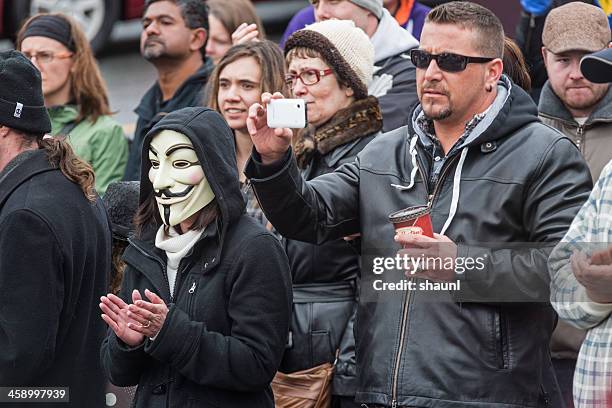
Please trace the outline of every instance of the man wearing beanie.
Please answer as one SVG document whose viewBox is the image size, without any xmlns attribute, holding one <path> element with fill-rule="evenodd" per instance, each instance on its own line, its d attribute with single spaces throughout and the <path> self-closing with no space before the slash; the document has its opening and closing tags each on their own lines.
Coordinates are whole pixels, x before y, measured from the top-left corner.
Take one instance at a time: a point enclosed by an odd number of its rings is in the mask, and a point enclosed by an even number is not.
<svg viewBox="0 0 612 408">
<path fill-rule="evenodd" d="M 556 317 L 550 304 L 548 256 L 586 200 L 592 185 L 586 164 L 571 141 L 539 121 L 536 106 L 527 93 L 503 74 L 504 31 L 500 21 L 491 11 L 473 2 L 453 1 L 434 8 L 427 16 L 419 49 L 411 50 L 411 58 L 416 67 L 419 104 L 413 108 L 408 125 L 374 139 L 353 160 L 332 172 L 307 181 L 298 172 L 290 129 L 268 129 L 265 105 L 272 96 L 263 94 L 262 105 L 252 105 L 247 123 L 255 149 L 245 171 L 270 222 L 284 237 L 319 244 L 352 234 L 361 233 L 360 284 L 355 332 L 358 387 L 355 400 L 372 408 L 388 407 L 433 408 L 488 408 L 563 407 L 550 359 L 549 344 Z"/>
<path fill-rule="evenodd" d="M 95 193 L 93 173 L 90 166 L 76 157 L 66 141 L 50 137 L 42 138 L 52 127 L 44 104 L 40 73 L 26 57 L 15 51 L 0 52 L 0 192 L 0 351 L 0 386 L 15 389 L 26 387 L 63 387 L 65 394 L 54 394 L 36 406 L 65 407 L 104 407 L 104 379 L 98 361 L 99 350 L 104 334 L 104 324 L 98 317 L 97 306 L 101 295 L 105 293 L 110 262 L 110 236 L 109 225 L 103 205 Z M 26 398 L 13 399 L 5 392 L 0 398 L 2 402 L 32 402 Z"/>
<path fill-rule="evenodd" d="M 587 54 L 609 48 L 611 33 L 606 15 L 602 9 L 596 6 L 577 1 L 552 9 L 546 18 L 542 38 L 543 47 L 541 51 L 548 77 L 540 95 L 539 106 L 539 115 L 543 122 L 558 130 L 573 141 L 580 150 L 589 167 L 593 181 L 597 180 L 603 168 L 612 158 L 612 93 L 608 83 L 600 84 L 591 82 L 582 75 L 580 68 L 580 60 Z M 566 400 L 572 402 L 572 381 L 577 356 L 586 332 L 572 327 L 561 319 L 556 327 L 551 343 L 551 352 L 559 383 Z"/>
<path fill-rule="evenodd" d="M 212 60 L 204 55 L 208 36 L 208 8 L 205 1 L 199 0 L 146 0 L 143 21 L 143 29 L 141 35 L 141 55 L 154 66 L 158 74 L 158 80 L 145 94 L 134 112 L 139 116 L 131 145 L 124 177 L 125 181 L 137 181 L 140 177 L 140 154 L 144 137 L 154 124 L 170 112 L 186 107 L 202 106 L 204 97 L 204 89 L 213 68 Z"/>
<path fill-rule="evenodd" d="M 322 21 L 330 19 L 351 20 L 369 36 L 375 50 L 373 78 L 368 85 L 369 94 L 378 98 L 383 114 L 383 131 L 387 132 L 406 124 L 410 110 L 417 101 L 415 77 L 415 69 L 409 59 L 408 51 L 418 46 L 418 41 L 392 17 L 388 10 L 383 7 L 383 0 L 344 0 L 340 1 L 320 0 L 311 0 L 313 10 L 316 21 Z"/>
</svg>

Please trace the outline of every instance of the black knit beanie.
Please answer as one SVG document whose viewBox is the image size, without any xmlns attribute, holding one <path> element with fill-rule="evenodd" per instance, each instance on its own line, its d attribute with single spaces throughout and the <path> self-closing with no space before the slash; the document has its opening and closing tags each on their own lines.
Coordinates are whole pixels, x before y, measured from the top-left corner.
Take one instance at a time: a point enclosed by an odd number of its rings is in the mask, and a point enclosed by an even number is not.
<svg viewBox="0 0 612 408">
<path fill-rule="evenodd" d="M 122 181 L 109 184 L 103 198 L 112 227 L 113 238 L 121 240 L 127 240 L 132 234 L 134 230 L 133 219 L 139 206 L 139 201 L 140 181 Z"/>
<path fill-rule="evenodd" d="M 51 131 L 51 122 L 44 104 L 40 72 L 23 54 L 13 50 L 0 52 L 0 125 L 36 135 L 42 135 Z"/>
<path fill-rule="evenodd" d="M 45 37 L 53 39 L 61 43 L 72 52 L 76 51 L 74 42 L 71 31 L 71 27 L 67 19 L 61 17 L 56 15 L 49 15 L 43 14 L 30 21 L 23 34 L 22 38 L 24 39 L 28 37 L 37 36 Z"/>
</svg>

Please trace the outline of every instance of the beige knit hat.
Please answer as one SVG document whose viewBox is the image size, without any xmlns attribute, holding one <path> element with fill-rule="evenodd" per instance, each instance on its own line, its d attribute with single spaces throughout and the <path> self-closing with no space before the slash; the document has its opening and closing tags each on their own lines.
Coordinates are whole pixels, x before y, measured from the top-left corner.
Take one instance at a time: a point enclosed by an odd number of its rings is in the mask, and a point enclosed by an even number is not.
<svg viewBox="0 0 612 408">
<path fill-rule="evenodd" d="M 600 7 L 577 1 L 568 3 L 562 6 L 552 9 L 546 18 L 542 36 L 543 45 L 552 52 L 557 54 L 569 51 L 579 51 L 594 52 L 606 48 L 611 40 L 611 33 L 609 23 L 605 13 Z"/>
<path fill-rule="evenodd" d="M 297 31 L 290 36 L 285 45 L 285 56 L 292 48 L 307 48 L 317 51 L 332 69 L 340 80 L 344 82 L 354 91 L 356 99 L 362 99 L 367 97 L 367 87 L 372 78 L 374 59 L 374 48 L 369 38 L 364 31 L 356 27 L 352 20 L 327 20 L 312 24 L 301 30 Z"/>
</svg>

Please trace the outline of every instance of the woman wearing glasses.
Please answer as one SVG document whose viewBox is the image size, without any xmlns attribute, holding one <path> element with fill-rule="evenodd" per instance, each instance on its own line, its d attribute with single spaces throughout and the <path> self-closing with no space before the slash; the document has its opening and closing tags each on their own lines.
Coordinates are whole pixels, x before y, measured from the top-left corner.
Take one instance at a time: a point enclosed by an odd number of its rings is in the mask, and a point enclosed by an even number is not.
<svg viewBox="0 0 612 408">
<path fill-rule="evenodd" d="M 352 162 L 356 156 L 382 129 L 382 116 L 377 99 L 367 95 L 367 84 L 372 78 L 374 51 L 369 39 L 363 31 L 355 27 L 352 21 L 331 20 L 313 24 L 293 34 L 284 46 L 288 67 L 287 82 L 294 98 L 303 99 L 307 105 L 308 127 L 295 132 L 294 152 L 304 177 L 308 180 L 333 171 L 345 163 Z M 333 385 L 334 407 L 360 406 L 353 402 L 356 384 L 354 359 L 353 316 L 356 303 L 356 283 L 359 267 L 357 244 L 342 239 L 329 242 L 319 246 L 287 239 L 285 245 L 292 271 L 294 303 L 289 347 L 286 351 L 280 370 L 287 373 L 307 369 L 328 362 L 334 362 L 338 353 Z"/>
<path fill-rule="evenodd" d="M 247 213 L 265 225 L 268 223 L 242 171 L 252 151 L 253 145 L 246 127 L 246 122 L 249 108 L 253 103 L 260 102 L 262 93 L 279 91 L 284 93 L 287 88 L 284 81 L 285 75 L 285 68 L 282 52 L 276 44 L 270 41 L 264 40 L 256 42 L 252 41 L 232 47 L 220 60 L 212 74 L 208 84 L 210 92 L 207 105 L 221 114 L 233 131 L 236 148 L 236 157 L 238 166 L 241 188 L 247 201 Z"/>
<path fill-rule="evenodd" d="M 96 177 L 95 186 L 99 194 L 103 195 L 109 183 L 122 179 L 127 160 L 128 148 L 121 126 L 111 118 L 106 88 L 88 42 L 81 28 L 68 16 L 61 14 L 39 14 L 26 21 L 18 34 L 16 46 L 18 50 L 31 60 L 41 72 L 43 92 L 47 109 L 52 122 L 52 135 L 65 135 L 78 156 L 92 165 Z"/>
</svg>

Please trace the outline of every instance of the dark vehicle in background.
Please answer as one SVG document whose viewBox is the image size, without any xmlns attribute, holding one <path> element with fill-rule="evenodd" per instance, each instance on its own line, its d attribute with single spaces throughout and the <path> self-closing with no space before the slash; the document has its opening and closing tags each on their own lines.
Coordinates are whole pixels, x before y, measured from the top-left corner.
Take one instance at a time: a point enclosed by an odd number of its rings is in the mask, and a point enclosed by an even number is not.
<svg viewBox="0 0 612 408">
<path fill-rule="evenodd" d="M 0 0 L 0 38 L 14 38 L 20 26 L 27 17 L 39 12 L 62 12 L 70 15 L 82 24 L 94 50 L 99 51 L 106 45 L 114 26 L 117 21 L 126 21 L 140 18 L 143 12 L 145 0 Z M 299 10 L 308 4 L 308 0 L 253 0 L 259 15 L 265 25 L 286 23 Z"/>
</svg>

